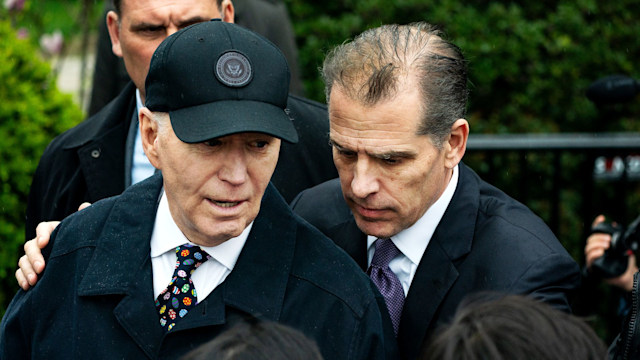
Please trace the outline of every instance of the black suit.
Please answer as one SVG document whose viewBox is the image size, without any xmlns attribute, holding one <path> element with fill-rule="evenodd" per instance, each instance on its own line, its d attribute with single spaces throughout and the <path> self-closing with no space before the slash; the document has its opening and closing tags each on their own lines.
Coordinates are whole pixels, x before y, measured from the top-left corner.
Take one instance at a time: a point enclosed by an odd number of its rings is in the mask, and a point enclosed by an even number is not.
<svg viewBox="0 0 640 360">
<path fill-rule="evenodd" d="M 421 344 L 439 325 L 451 319 L 461 301 L 470 293 L 484 291 L 493 291 L 517 294 L 529 294 L 562 310 L 570 311 L 568 295 L 579 285 L 579 268 L 543 221 L 523 205 L 482 180 L 464 164 L 459 165 L 459 179 L 455 193 L 432 237 L 418 267 L 405 302 L 398 337 L 399 348 L 403 358 L 414 359 L 419 353 Z M 292 203 L 293 210 L 318 228 L 353 257 L 363 270 L 367 268 L 366 245 L 366 236 L 357 228 L 356 223 L 342 196 L 339 181 L 335 179 L 304 191 Z"/>
<path fill-rule="evenodd" d="M 317 342 L 325 359 L 395 359 L 396 346 L 383 299 L 353 261 L 328 239 L 294 214 L 272 186 L 268 186 L 262 201 L 261 208 L 233 270 L 219 286 L 164 335 L 154 303 L 150 245 L 162 182 L 160 174 L 128 188 L 121 196 L 103 200 L 65 219 L 52 235 L 47 267 L 38 284 L 27 292 L 19 290 L 4 316 L 0 330 L 0 359 L 41 358 L 92 359 L 177 359 L 187 351 L 210 340 L 242 318 L 253 317 L 280 322 L 298 329 Z"/>
<path fill-rule="evenodd" d="M 76 211 L 81 202 L 92 202 L 121 193 L 125 188 L 125 148 L 129 128 L 135 107 L 135 86 L 130 82 L 117 98 L 95 115 L 57 137 L 51 142 L 43 154 L 34 176 L 28 200 L 26 220 L 26 240 L 34 238 L 36 225 L 42 221 L 59 220 Z M 272 178 L 273 183 L 288 202 L 302 190 L 337 176 L 328 142 L 328 117 L 325 105 L 295 96 L 289 96 L 288 107 L 299 137 L 299 144 L 282 143 L 278 164 Z"/>
</svg>

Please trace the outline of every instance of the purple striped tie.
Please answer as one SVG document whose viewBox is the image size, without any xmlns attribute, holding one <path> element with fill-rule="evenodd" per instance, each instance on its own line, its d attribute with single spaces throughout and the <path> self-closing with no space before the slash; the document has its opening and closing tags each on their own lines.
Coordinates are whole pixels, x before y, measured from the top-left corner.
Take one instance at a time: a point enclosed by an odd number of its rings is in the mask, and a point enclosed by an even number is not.
<svg viewBox="0 0 640 360">
<path fill-rule="evenodd" d="M 397 256 L 400 252 L 393 242 L 389 239 L 377 239 L 375 243 L 375 251 L 368 273 L 372 280 L 379 290 L 385 299 L 386 305 L 391 318 L 395 334 L 397 335 L 405 297 L 402 286 L 396 274 L 392 272 L 389 266 L 390 261 Z"/>
</svg>

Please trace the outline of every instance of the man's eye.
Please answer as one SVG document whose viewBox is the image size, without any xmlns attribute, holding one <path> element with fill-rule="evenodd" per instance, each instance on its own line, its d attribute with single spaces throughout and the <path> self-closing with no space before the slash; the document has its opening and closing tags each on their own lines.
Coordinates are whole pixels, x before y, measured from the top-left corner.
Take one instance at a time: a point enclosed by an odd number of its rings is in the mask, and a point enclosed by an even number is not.
<svg viewBox="0 0 640 360">
<path fill-rule="evenodd" d="M 390 165 L 394 165 L 400 163 L 400 159 L 396 158 L 398 157 L 388 156 L 383 156 L 381 159 L 384 163 Z"/>
<path fill-rule="evenodd" d="M 356 154 L 355 152 L 346 150 L 338 150 L 339 155 L 343 156 L 344 157 L 350 158 L 355 156 Z"/>
<path fill-rule="evenodd" d="M 139 32 L 143 34 L 155 34 L 160 32 L 164 32 L 165 28 L 162 26 L 151 26 L 147 27 L 144 27 L 139 29 Z"/>
<path fill-rule="evenodd" d="M 205 145 L 210 146 L 218 146 L 222 143 L 220 141 L 216 139 L 211 139 L 213 140 L 208 140 L 203 142 Z"/>
<path fill-rule="evenodd" d="M 257 140 L 259 141 L 254 141 L 252 144 L 253 147 L 258 148 L 264 148 L 268 146 L 269 142 L 267 141 Z"/>
</svg>

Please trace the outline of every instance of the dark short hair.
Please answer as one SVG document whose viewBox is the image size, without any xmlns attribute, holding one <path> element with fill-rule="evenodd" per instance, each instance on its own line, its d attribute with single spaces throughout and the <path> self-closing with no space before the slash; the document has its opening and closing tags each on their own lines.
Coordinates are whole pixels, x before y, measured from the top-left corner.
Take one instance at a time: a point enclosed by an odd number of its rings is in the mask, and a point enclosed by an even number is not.
<svg viewBox="0 0 640 360">
<path fill-rule="evenodd" d="M 236 324 L 230 329 L 185 355 L 181 360 L 319 360 L 323 359 L 316 344 L 299 331 L 288 326 L 274 322 L 251 319 Z"/>
<path fill-rule="evenodd" d="M 416 105 L 423 117 L 417 133 L 421 135 L 430 135 L 436 146 L 440 147 L 444 138 L 450 133 L 451 127 L 456 120 L 464 117 L 468 98 L 467 75 L 467 63 L 460 49 L 454 44 L 444 39 L 442 32 L 424 21 L 405 25 L 387 25 L 367 30 L 351 41 L 336 47 L 326 56 L 322 70 L 322 76 L 325 82 L 325 94 L 329 104 L 332 87 L 336 84 L 352 99 L 359 101 L 365 105 L 373 105 L 382 100 L 393 99 L 397 94 L 402 76 L 414 77 L 418 82 L 423 102 Z"/>
<path fill-rule="evenodd" d="M 114 8 L 116 13 L 119 14 L 121 13 L 121 8 L 122 0 L 112 0 L 113 9 Z M 216 0 L 218 7 L 221 8 L 221 6 L 222 0 Z"/>
<path fill-rule="evenodd" d="M 492 300 L 480 299 L 463 305 L 456 314 L 451 324 L 445 326 L 423 351 L 420 359 L 439 360 L 471 360 L 492 359 L 499 360 L 528 358 L 541 360 L 564 359 L 601 360 L 606 359 L 606 349 L 604 344 L 589 325 L 577 317 L 557 310 L 546 304 L 527 297 L 516 295 L 507 295 Z"/>
</svg>

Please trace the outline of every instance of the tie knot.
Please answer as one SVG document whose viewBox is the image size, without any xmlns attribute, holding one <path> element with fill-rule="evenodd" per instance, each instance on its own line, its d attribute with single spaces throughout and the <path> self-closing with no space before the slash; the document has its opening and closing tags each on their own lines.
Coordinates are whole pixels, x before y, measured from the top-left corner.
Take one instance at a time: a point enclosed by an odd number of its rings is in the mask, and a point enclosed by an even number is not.
<svg viewBox="0 0 640 360">
<path fill-rule="evenodd" d="M 196 245 L 184 244 L 176 248 L 177 260 L 176 268 L 184 270 L 189 272 L 190 275 L 194 270 L 211 257 L 209 254 Z"/>
<path fill-rule="evenodd" d="M 396 257 L 400 252 L 399 250 L 391 240 L 392 239 L 377 239 L 375 243 L 375 250 L 371 265 L 383 268 L 387 267 L 392 259 Z"/>
</svg>

